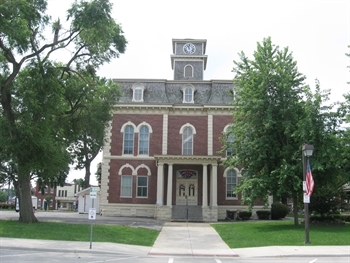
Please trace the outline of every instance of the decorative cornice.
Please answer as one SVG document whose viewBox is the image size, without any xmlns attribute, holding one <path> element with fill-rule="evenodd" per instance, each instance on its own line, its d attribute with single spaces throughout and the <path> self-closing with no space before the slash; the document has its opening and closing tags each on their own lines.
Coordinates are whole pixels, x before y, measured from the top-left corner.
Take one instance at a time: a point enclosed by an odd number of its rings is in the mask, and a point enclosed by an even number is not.
<svg viewBox="0 0 350 263">
<path fill-rule="evenodd" d="M 184 155 L 155 155 L 154 157 L 158 164 L 170 163 L 175 164 L 219 164 L 222 158 L 221 156 L 204 156 L 190 155 L 192 156 Z"/>
<path fill-rule="evenodd" d="M 174 68 L 174 62 L 177 61 L 197 61 L 204 62 L 204 70 L 206 69 L 207 61 L 208 56 L 206 55 L 171 55 L 171 66 L 173 70 Z"/>
<path fill-rule="evenodd" d="M 207 84 L 218 83 L 229 84 L 233 84 L 233 80 L 214 79 L 210 80 L 190 80 L 192 81 L 186 80 L 177 80 L 157 79 L 135 79 L 137 78 L 129 79 L 120 79 L 114 78 L 113 81 L 119 83 L 144 83 L 167 83 L 171 84 L 180 83 L 184 83 Z"/>
<path fill-rule="evenodd" d="M 214 104 L 213 105 L 185 104 L 146 104 L 144 103 L 140 104 L 132 103 L 134 104 L 126 103 L 128 104 L 119 103 L 121 104 L 114 105 L 114 109 L 113 114 L 130 114 L 134 113 L 141 114 L 162 114 L 166 113 L 170 115 L 176 115 L 185 113 L 191 115 L 207 115 L 211 114 L 230 115 L 232 114 L 232 106 L 222 106 Z"/>
<path fill-rule="evenodd" d="M 104 159 L 123 160 L 134 161 L 132 160 L 152 161 L 156 161 L 158 165 L 159 164 L 171 163 L 174 164 L 219 164 L 226 159 L 219 156 L 203 156 L 193 155 L 189 156 L 185 155 L 156 155 L 147 157 L 133 156 L 117 156 L 113 155 L 113 156 L 104 155 L 103 157 Z"/>
</svg>

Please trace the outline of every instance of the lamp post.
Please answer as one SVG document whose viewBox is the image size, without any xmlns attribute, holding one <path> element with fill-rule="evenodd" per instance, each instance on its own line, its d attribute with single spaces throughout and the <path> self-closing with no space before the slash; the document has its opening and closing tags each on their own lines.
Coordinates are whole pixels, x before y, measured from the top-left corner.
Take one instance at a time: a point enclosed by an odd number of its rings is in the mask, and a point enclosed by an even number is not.
<svg viewBox="0 0 350 263">
<path fill-rule="evenodd" d="M 306 183 L 306 162 L 309 157 L 312 156 L 314 148 L 314 146 L 313 145 L 305 144 L 302 147 L 302 152 L 303 172 L 303 184 L 304 196 L 305 194 L 305 187 L 304 187 Z M 305 198 L 303 198 L 304 200 L 304 214 L 305 234 L 305 244 L 310 244 L 309 237 L 309 200 L 305 200 Z"/>
</svg>

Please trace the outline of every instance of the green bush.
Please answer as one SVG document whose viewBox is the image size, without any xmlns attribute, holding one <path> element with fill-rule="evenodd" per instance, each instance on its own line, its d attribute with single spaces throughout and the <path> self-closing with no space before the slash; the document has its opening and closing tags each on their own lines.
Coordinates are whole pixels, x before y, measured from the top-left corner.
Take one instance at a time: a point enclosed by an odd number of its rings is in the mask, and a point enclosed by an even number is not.
<svg viewBox="0 0 350 263">
<path fill-rule="evenodd" d="M 311 215 L 310 218 L 310 222 L 314 224 L 328 225 L 331 224 L 344 225 L 346 221 L 346 220 L 350 219 L 347 215 L 334 214 L 330 214 L 330 215 L 323 216 L 319 215 Z"/>
<path fill-rule="evenodd" d="M 285 205 L 281 203 L 277 202 L 271 205 L 271 219 L 275 220 L 280 219 L 281 219 L 285 218 L 289 211 L 288 206 Z"/>
<path fill-rule="evenodd" d="M 15 205 L 14 204 L 0 203 L 0 208 L 3 209 L 15 209 Z"/>
<path fill-rule="evenodd" d="M 333 214 L 329 215 L 332 216 L 336 219 L 347 222 L 350 222 L 350 214 Z"/>
<path fill-rule="evenodd" d="M 243 221 L 245 220 L 249 220 L 251 218 L 252 214 L 252 212 L 246 211 L 242 211 L 238 213 L 238 217 L 242 219 Z"/>
<path fill-rule="evenodd" d="M 259 220 L 269 220 L 270 218 L 271 212 L 268 210 L 260 210 L 256 211 L 256 213 L 257 215 Z"/>
</svg>

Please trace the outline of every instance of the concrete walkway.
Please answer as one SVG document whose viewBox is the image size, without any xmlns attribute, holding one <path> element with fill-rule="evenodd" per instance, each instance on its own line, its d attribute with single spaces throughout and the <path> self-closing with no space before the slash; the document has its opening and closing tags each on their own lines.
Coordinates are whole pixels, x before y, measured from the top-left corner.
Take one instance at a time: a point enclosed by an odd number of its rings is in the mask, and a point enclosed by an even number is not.
<svg viewBox="0 0 350 263">
<path fill-rule="evenodd" d="M 212 227 L 207 223 L 188 223 L 166 222 L 163 227 L 155 243 L 148 254 L 153 255 L 174 255 L 189 256 L 187 255 L 196 256 L 206 256 L 229 257 L 238 256 L 235 252 L 231 250 Z"/>
</svg>

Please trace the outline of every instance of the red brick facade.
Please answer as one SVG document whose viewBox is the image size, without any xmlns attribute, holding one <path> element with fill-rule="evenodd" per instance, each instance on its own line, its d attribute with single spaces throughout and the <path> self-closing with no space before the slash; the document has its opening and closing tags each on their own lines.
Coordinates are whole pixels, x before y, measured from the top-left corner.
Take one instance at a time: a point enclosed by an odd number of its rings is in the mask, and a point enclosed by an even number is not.
<svg viewBox="0 0 350 263">
<path fill-rule="evenodd" d="M 233 122 L 231 108 L 233 85 L 232 80 L 204 81 L 201 77 L 206 64 L 205 40 L 182 40 L 174 39 L 173 44 L 174 54 L 172 58 L 173 67 L 176 72 L 174 80 L 121 79 L 115 81 L 122 86 L 122 97 L 116 106 L 107 143 L 104 152 L 104 159 L 102 167 L 101 192 L 101 202 L 102 213 L 109 215 L 127 215 L 154 216 L 158 218 L 173 220 L 177 218 L 178 209 L 185 205 L 191 207 L 193 213 L 197 213 L 193 220 L 214 221 L 226 218 L 226 210 L 246 209 L 241 203 L 240 196 L 235 196 L 230 188 L 239 182 L 241 175 L 241 167 L 229 168 L 223 166 L 227 152 L 222 150 L 225 139 L 225 129 Z M 139 144 L 144 143 L 140 134 L 145 127 L 149 131 L 146 135 L 148 146 L 146 153 L 139 154 Z M 182 48 L 187 41 L 193 41 L 196 48 L 193 57 L 183 53 Z M 192 67 L 194 72 L 192 75 L 185 72 L 185 67 Z M 229 175 L 230 183 L 226 182 Z M 263 205 L 257 201 L 256 205 Z"/>
</svg>

